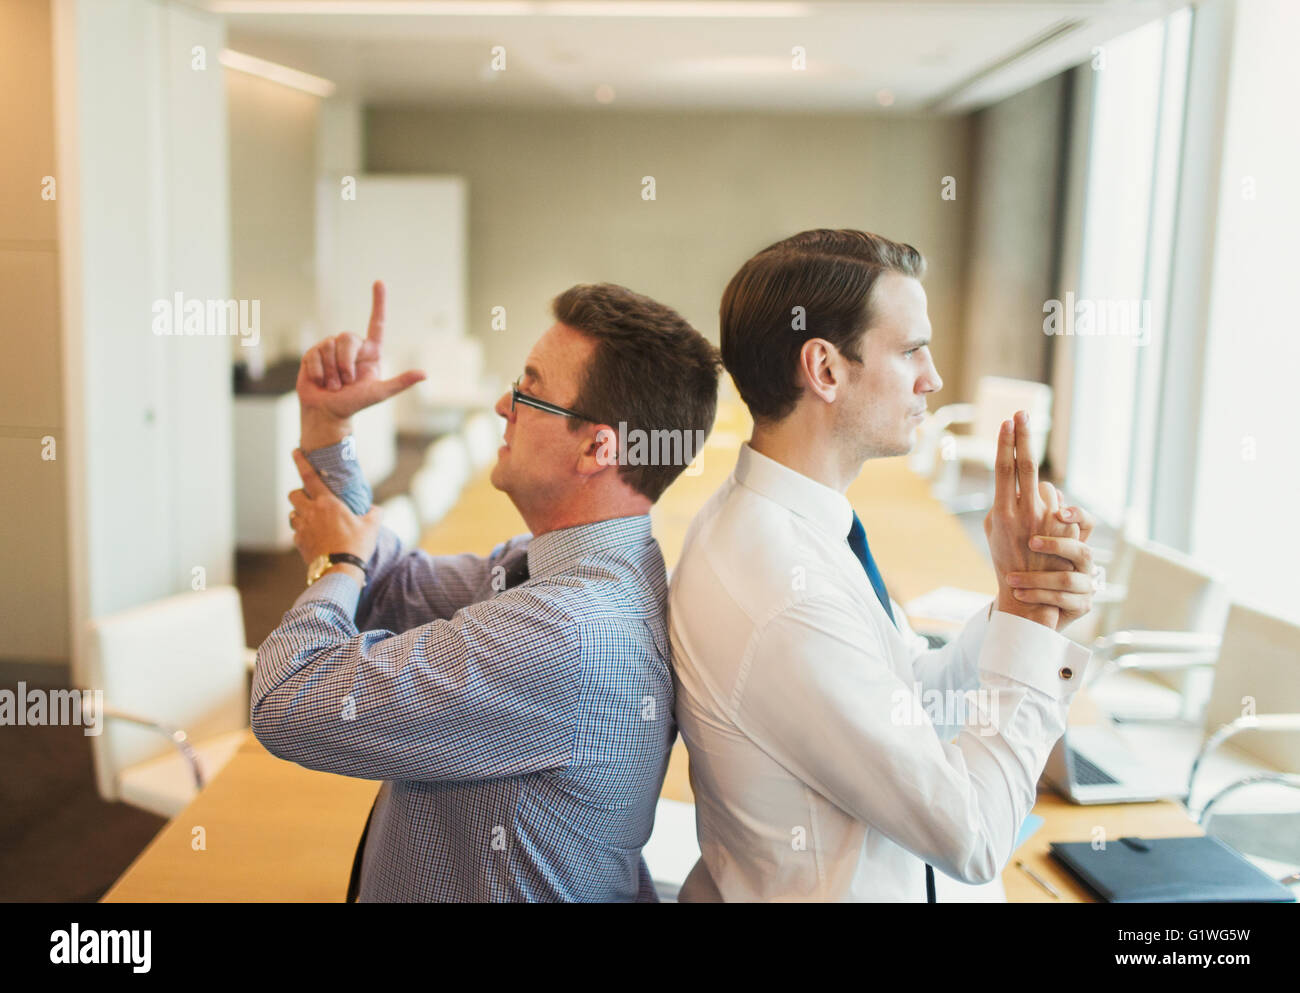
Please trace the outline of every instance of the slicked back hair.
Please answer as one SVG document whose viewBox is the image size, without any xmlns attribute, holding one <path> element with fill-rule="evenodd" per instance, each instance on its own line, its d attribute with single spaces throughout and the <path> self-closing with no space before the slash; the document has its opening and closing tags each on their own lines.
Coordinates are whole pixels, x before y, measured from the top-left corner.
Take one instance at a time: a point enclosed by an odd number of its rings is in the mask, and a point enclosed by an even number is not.
<svg viewBox="0 0 1300 993">
<path fill-rule="evenodd" d="M 769 246 L 745 262 L 724 291 L 720 309 L 720 343 L 723 362 L 755 421 L 778 422 L 792 412 L 800 394 L 796 373 L 801 347 L 812 338 L 830 341 L 847 359 L 861 361 L 861 338 L 872 322 L 871 294 L 880 275 L 889 271 L 920 279 L 925 273 L 925 259 L 916 248 L 866 232 L 848 229 L 816 229 L 799 233 Z"/>
</svg>

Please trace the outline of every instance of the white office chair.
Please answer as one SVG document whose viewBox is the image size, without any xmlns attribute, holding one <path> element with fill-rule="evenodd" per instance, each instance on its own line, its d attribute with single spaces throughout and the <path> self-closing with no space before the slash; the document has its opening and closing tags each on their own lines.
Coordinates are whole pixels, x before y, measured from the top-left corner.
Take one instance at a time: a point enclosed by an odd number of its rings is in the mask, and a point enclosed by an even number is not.
<svg viewBox="0 0 1300 993">
<path fill-rule="evenodd" d="M 1128 582 L 1135 550 L 1143 543 L 1122 526 L 1116 531 L 1113 548 L 1107 549 L 1092 546 L 1094 564 L 1102 569 L 1102 585 L 1094 594 L 1090 611 L 1070 625 L 1064 632 L 1066 636 L 1081 644 L 1090 645 L 1105 632 L 1117 630 L 1121 627 L 1116 620 L 1116 613 L 1127 596 Z"/>
<path fill-rule="evenodd" d="M 458 489 L 468 481 L 472 473 L 472 464 L 469 450 L 463 438 L 457 434 L 451 434 L 440 438 L 427 447 L 422 468 L 433 469 L 444 474 L 455 483 Z"/>
<path fill-rule="evenodd" d="M 1094 685 L 1106 673 L 1124 669 L 1154 674 L 1167 685 L 1181 682 L 1181 701 L 1175 722 L 1197 724 L 1209 693 L 1228 607 L 1228 590 L 1224 581 L 1191 558 L 1171 548 L 1147 541 L 1123 549 L 1128 562 L 1124 597 L 1108 609 L 1104 628 L 1092 644 L 1093 662 L 1086 679 L 1101 704 L 1117 720 L 1149 720 L 1153 718 L 1125 712 Z"/>
<path fill-rule="evenodd" d="M 439 522 L 455 504 L 460 495 L 462 482 L 454 472 L 436 466 L 422 468 L 413 475 L 411 482 L 410 495 L 416 507 L 418 517 L 425 527 L 429 527 Z"/>
<path fill-rule="evenodd" d="M 105 800 L 126 802 L 169 819 L 179 813 L 233 756 L 244 739 L 249 717 L 246 671 L 251 650 L 246 647 L 239 594 L 232 586 L 184 593 L 98 619 L 91 626 L 87 689 L 103 692 L 103 719 L 100 734 L 91 738 L 98 791 Z"/>
<path fill-rule="evenodd" d="M 475 471 L 480 470 L 491 464 L 502 441 L 503 433 L 503 425 L 501 419 L 494 413 L 480 411 L 470 416 L 461 431 L 461 435 L 469 455 L 472 467 Z"/>
<path fill-rule="evenodd" d="M 1205 727 L 1212 732 L 1190 774 L 1194 782 L 1201 759 L 1225 742 L 1244 732 L 1254 732 L 1234 744 L 1256 760 L 1287 773 L 1300 774 L 1300 732 L 1300 706 L 1300 625 L 1239 603 L 1232 603 L 1224 628 L 1212 695 L 1205 714 Z"/>
<path fill-rule="evenodd" d="M 415 502 L 408 496 L 399 494 L 385 501 L 380 505 L 383 512 L 382 524 L 396 534 L 405 548 L 410 549 L 418 546 L 421 534 L 420 518 Z"/>
<path fill-rule="evenodd" d="M 1259 868 L 1284 885 L 1300 885 L 1300 773 L 1260 773 L 1244 777 L 1221 789 L 1205 805 L 1197 817 L 1205 832 L 1247 857 Z M 1224 809 L 1231 802 L 1235 809 Z"/>
<path fill-rule="evenodd" d="M 1233 604 L 1228 614 L 1205 726 L 1208 734 L 1190 769 L 1185 802 L 1204 828 L 1247 855 L 1267 861 L 1275 875 L 1284 882 L 1295 882 L 1300 860 L 1300 726 L 1300 625 L 1240 604 Z M 1238 752 L 1267 767 L 1242 775 L 1207 775 L 1217 751 L 1230 740 Z M 1201 793 L 1209 795 L 1197 809 L 1192 801 L 1193 790 L 1207 779 L 1213 779 Z"/>
<path fill-rule="evenodd" d="M 949 404 L 935 411 L 923 424 L 908 464 L 916 473 L 932 479 L 932 492 L 955 513 L 983 510 L 990 505 L 998 435 L 1001 423 L 1022 409 L 1028 412 L 1035 462 L 1042 464 L 1051 427 L 1052 389 L 1046 384 L 986 375 L 980 379 L 974 403 Z M 986 490 L 965 494 L 958 493 L 962 467 L 970 462 L 985 468 L 989 482 Z M 970 434 L 956 435 L 948 429 L 958 424 L 970 426 Z"/>
</svg>

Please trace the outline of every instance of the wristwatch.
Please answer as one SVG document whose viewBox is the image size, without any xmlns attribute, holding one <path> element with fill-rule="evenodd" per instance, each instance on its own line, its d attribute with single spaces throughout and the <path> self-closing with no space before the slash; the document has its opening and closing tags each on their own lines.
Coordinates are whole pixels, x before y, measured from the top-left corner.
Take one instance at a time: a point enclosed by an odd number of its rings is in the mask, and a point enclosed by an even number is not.
<svg viewBox="0 0 1300 993">
<path fill-rule="evenodd" d="M 331 553 L 327 555 L 323 554 L 317 557 L 310 563 L 307 573 L 307 586 L 311 585 L 316 581 L 334 564 L 345 563 L 354 565 L 361 569 L 366 578 L 363 583 L 368 579 L 366 564 L 362 559 L 355 555 L 348 553 Z"/>
</svg>

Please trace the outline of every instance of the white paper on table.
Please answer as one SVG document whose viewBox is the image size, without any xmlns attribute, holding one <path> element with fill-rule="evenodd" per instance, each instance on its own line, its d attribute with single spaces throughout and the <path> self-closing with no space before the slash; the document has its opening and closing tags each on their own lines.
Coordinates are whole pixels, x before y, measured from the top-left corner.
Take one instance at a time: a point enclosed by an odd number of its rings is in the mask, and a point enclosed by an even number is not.
<svg viewBox="0 0 1300 993">
<path fill-rule="evenodd" d="M 654 827 L 650 838 L 641 851 L 654 881 L 681 886 L 700 857 L 696 833 L 695 804 L 659 798 L 657 807 Z"/>
<path fill-rule="evenodd" d="M 993 598 L 988 594 L 957 588 L 944 586 L 930 591 L 905 603 L 904 608 L 909 617 L 915 616 L 934 620 L 963 622 Z"/>
</svg>

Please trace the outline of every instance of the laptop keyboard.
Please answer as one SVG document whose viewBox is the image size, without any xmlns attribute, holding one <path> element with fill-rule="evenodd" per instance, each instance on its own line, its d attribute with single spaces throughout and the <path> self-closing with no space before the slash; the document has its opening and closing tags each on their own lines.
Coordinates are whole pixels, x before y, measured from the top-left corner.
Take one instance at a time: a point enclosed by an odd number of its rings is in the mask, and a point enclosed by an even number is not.
<svg viewBox="0 0 1300 993">
<path fill-rule="evenodd" d="M 1109 785 L 1118 784 L 1119 780 L 1112 777 L 1077 751 L 1072 749 L 1070 751 L 1074 780 L 1079 785 Z"/>
</svg>

